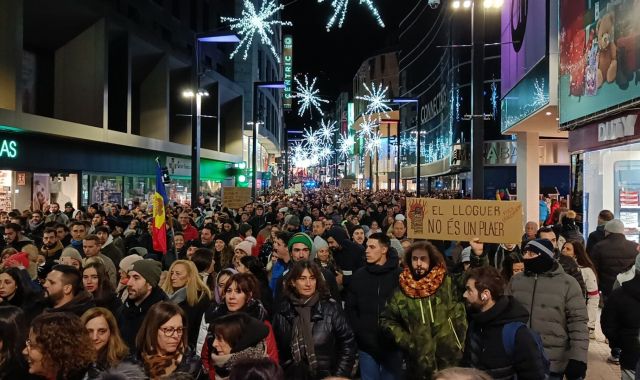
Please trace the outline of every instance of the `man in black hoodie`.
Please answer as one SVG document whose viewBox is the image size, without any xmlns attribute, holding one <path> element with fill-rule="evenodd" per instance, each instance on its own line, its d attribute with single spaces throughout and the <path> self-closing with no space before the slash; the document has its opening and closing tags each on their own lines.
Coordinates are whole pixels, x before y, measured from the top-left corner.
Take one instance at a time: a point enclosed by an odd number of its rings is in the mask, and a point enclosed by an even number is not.
<svg viewBox="0 0 640 380">
<path fill-rule="evenodd" d="M 544 358 L 542 349 L 537 343 L 532 332 L 526 325 L 530 316 L 525 308 L 511 296 L 504 295 L 504 283 L 500 272 L 493 267 L 479 267 L 468 271 L 464 295 L 467 304 L 470 321 L 464 348 L 463 365 L 483 370 L 496 379 L 508 379 L 515 378 L 525 380 L 529 379 L 533 380 L 544 379 L 548 371 L 548 364 Z M 513 344 L 510 348 L 505 346 L 506 339 L 511 339 L 507 345 Z M 509 329 L 513 334 L 505 333 L 505 329 Z"/>
<path fill-rule="evenodd" d="M 382 233 L 374 233 L 368 238 L 366 252 L 366 265 L 355 272 L 352 276 L 350 286 L 347 292 L 346 309 L 348 318 L 356 336 L 359 349 L 361 375 L 363 379 L 401 378 L 402 356 L 392 339 L 386 339 L 379 326 L 379 318 L 388 301 L 398 286 L 398 279 L 401 272 L 397 252 L 391 250 L 389 237 Z"/>
<path fill-rule="evenodd" d="M 363 246 L 351 241 L 348 237 L 347 233 L 343 227 L 336 226 L 325 232 L 328 244 L 332 252 L 334 260 L 343 273 L 343 285 L 346 289 L 349 287 L 352 276 L 360 267 L 364 266 L 365 260 L 365 254 Z"/>
</svg>

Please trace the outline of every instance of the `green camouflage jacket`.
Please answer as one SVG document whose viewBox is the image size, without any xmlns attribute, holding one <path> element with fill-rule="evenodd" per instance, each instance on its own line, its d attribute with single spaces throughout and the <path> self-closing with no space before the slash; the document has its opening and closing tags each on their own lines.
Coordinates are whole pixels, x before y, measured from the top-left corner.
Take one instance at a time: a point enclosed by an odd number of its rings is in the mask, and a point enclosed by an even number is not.
<svg viewBox="0 0 640 380">
<path fill-rule="evenodd" d="M 462 357 L 467 327 L 465 307 L 459 300 L 455 285 L 447 274 L 434 294 L 424 298 L 413 298 L 408 295 L 411 290 L 401 287 L 395 292 L 381 316 L 380 325 L 385 332 L 392 335 L 395 341 L 404 352 L 407 363 L 407 372 L 411 379 L 431 379 L 433 373 L 441 369 L 458 365 Z"/>
</svg>

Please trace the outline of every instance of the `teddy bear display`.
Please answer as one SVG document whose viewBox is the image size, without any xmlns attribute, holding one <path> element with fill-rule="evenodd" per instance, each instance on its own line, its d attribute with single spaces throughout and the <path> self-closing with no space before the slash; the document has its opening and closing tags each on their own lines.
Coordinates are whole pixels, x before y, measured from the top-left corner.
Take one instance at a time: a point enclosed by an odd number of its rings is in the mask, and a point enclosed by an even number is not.
<svg viewBox="0 0 640 380">
<path fill-rule="evenodd" d="M 599 89 L 605 81 L 611 83 L 615 81 L 616 77 L 618 63 L 617 58 L 617 48 L 614 39 L 614 23 L 615 21 L 613 12 L 610 12 L 601 17 L 597 24 L 596 30 L 598 46 L 598 61 L 597 84 Z"/>
</svg>

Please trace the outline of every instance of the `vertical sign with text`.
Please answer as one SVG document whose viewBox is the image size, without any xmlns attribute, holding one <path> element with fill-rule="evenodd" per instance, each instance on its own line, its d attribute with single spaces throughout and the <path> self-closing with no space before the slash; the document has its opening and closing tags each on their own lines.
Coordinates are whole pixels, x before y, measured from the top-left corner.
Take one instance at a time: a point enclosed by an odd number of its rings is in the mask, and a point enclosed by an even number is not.
<svg viewBox="0 0 640 380">
<path fill-rule="evenodd" d="M 285 87 L 283 93 L 283 108 L 286 110 L 291 110 L 292 108 L 293 96 L 292 92 L 293 80 L 293 71 L 292 64 L 293 60 L 292 53 L 293 39 L 291 35 L 284 35 L 283 52 L 284 76 L 284 83 Z"/>
</svg>

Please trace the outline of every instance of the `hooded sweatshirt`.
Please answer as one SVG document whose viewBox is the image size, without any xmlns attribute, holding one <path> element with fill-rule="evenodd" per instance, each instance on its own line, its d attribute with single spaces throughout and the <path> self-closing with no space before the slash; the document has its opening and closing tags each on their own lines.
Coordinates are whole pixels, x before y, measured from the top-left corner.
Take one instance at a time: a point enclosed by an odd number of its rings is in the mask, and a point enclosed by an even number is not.
<svg viewBox="0 0 640 380">
<path fill-rule="evenodd" d="M 343 283 L 345 287 L 349 286 L 352 276 L 356 270 L 365 265 L 365 252 L 364 247 L 354 242 L 349 239 L 345 230 L 339 227 L 334 227 L 327 231 L 326 234 L 327 239 L 332 238 L 337 242 L 340 248 L 336 250 L 332 249 L 334 259 L 339 268 L 343 271 Z"/>
</svg>

